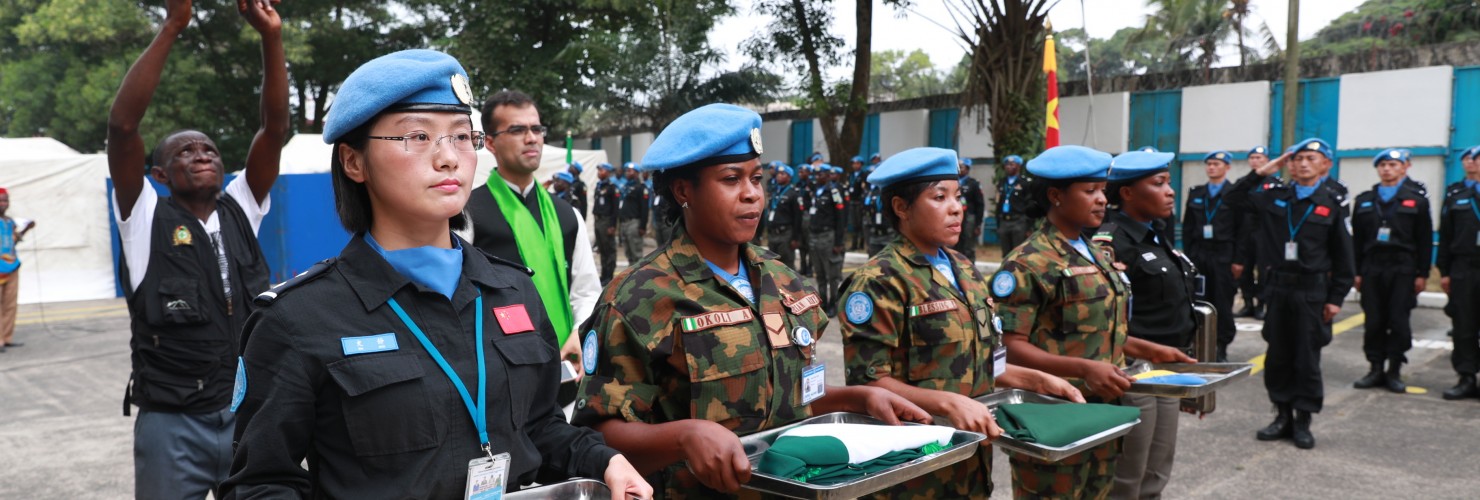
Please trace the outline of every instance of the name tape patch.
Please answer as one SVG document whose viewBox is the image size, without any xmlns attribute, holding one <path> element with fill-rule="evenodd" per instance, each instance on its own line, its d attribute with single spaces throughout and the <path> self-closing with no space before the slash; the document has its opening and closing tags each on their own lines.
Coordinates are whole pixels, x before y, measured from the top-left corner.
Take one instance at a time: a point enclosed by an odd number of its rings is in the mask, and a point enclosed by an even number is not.
<svg viewBox="0 0 1480 500">
<path fill-rule="evenodd" d="M 343 337 L 341 340 L 344 356 L 379 352 L 394 351 L 399 349 L 398 343 L 394 333 L 384 333 L 377 335 L 354 337 Z"/>
<path fill-rule="evenodd" d="M 934 314 L 957 309 L 958 305 L 956 301 L 948 299 L 924 303 L 909 307 L 908 312 L 910 317 L 916 317 Z"/>
<path fill-rule="evenodd" d="M 748 322 L 754 319 L 752 311 L 748 308 L 741 308 L 730 310 L 713 312 L 681 318 L 680 323 L 685 334 L 704 330 L 718 326 L 733 325 Z"/>
</svg>

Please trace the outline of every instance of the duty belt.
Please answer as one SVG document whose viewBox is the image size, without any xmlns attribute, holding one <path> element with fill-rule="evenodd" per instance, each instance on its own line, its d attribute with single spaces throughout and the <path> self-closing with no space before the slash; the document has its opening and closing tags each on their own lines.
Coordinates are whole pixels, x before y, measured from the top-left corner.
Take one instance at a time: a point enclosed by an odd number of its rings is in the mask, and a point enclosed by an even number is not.
<svg viewBox="0 0 1480 500">
<path fill-rule="evenodd" d="M 1023 217 L 1022 214 L 1009 213 L 1011 214 L 1003 214 L 998 217 L 1001 221 L 1013 221 Z"/>
</svg>

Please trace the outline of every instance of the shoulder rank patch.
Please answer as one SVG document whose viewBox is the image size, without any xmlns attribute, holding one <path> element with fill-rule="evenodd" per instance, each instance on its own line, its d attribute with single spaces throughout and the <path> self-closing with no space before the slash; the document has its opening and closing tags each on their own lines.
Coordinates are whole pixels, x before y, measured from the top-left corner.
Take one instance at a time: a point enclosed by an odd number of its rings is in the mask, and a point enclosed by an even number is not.
<svg viewBox="0 0 1480 500">
<path fill-rule="evenodd" d="M 800 315 L 810 309 L 820 306 L 821 302 L 819 297 L 814 293 L 810 293 L 798 299 L 793 299 L 788 295 L 783 294 L 782 299 L 783 303 L 790 311 L 794 315 Z"/>
<path fill-rule="evenodd" d="M 866 294 L 862 292 L 852 292 L 845 301 L 845 315 L 849 322 L 858 325 L 864 324 L 871 320 L 874 310 L 873 300 Z"/>
<path fill-rule="evenodd" d="M 958 308 L 957 302 L 952 299 L 945 299 L 908 307 L 908 317 L 916 317 L 928 315 L 954 310 Z"/>
<path fill-rule="evenodd" d="M 750 308 L 738 308 L 732 310 L 712 312 L 698 315 L 685 317 L 680 320 L 681 327 L 686 334 L 704 330 L 718 326 L 725 326 L 748 322 L 755 319 Z"/>
<path fill-rule="evenodd" d="M 264 307 L 271 305 L 280 295 L 321 275 L 332 267 L 337 258 L 330 258 L 317 263 L 295 276 L 273 287 L 255 297 L 253 301 L 257 306 Z"/>
<path fill-rule="evenodd" d="M 1011 272 L 1005 271 L 998 271 L 992 280 L 991 286 L 991 290 L 993 294 L 1000 298 L 1004 298 L 1011 295 L 1015 290 L 1017 283 L 1015 276 Z"/>
<path fill-rule="evenodd" d="M 1362 208 L 1373 206 L 1373 201 L 1364 201 L 1358 206 Z"/>
</svg>

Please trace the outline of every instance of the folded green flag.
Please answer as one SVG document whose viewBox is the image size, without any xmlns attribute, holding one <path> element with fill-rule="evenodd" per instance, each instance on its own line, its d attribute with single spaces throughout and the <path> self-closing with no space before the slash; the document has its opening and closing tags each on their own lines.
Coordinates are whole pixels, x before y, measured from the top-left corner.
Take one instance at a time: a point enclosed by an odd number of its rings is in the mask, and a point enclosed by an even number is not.
<svg viewBox="0 0 1480 500">
<path fill-rule="evenodd" d="M 863 424 L 814 424 L 796 427 L 780 435 L 763 454 L 757 468 L 759 472 L 814 484 L 834 484 L 882 471 L 899 464 L 949 448 L 954 429 L 941 426 L 890 426 Z"/>
<path fill-rule="evenodd" d="M 1135 407 L 1127 407 L 1105 404 L 1051 404 L 1021 403 L 999 405 L 994 413 L 998 424 L 1008 436 L 1022 441 L 1056 447 L 1062 447 L 1106 430 L 1138 419 L 1141 411 Z"/>
</svg>

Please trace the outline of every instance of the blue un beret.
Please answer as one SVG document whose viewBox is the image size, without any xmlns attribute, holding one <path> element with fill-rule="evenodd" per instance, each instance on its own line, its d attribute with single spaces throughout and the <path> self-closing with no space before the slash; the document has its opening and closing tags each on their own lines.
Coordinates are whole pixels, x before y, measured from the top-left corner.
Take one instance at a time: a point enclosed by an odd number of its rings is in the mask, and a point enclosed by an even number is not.
<svg viewBox="0 0 1480 500">
<path fill-rule="evenodd" d="M 1113 158 L 1112 167 L 1108 175 L 1108 180 L 1114 182 L 1134 180 L 1161 172 L 1169 170 L 1169 164 L 1176 157 L 1173 153 L 1137 151 L 1129 151 Z"/>
<path fill-rule="evenodd" d="M 864 158 L 861 156 L 856 156 L 852 157 L 851 162 L 862 163 L 864 163 Z"/>
<path fill-rule="evenodd" d="M 961 158 L 959 161 L 960 164 L 963 164 L 968 167 L 972 167 L 973 165 L 973 160 L 970 158 Z"/>
<path fill-rule="evenodd" d="M 642 168 L 649 171 L 660 171 L 689 166 L 702 166 L 745 161 L 755 158 L 763 152 L 760 133 L 761 116 L 753 111 L 730 104 L 717 103 L 700 107 L 684 114 L 669 124 L 655 139 L 642 159 Z"/>
<path fill-rule="evenodd" d="M 568 183 L 574 183 L 574 177 L 568 172 L 563 171 L 555 174 L 554 177 L 555 179 L 564 181 Z"/>
<path fill-rule="evenodd" d="M 1019 165 L 1023 165 L 1023 161 L 1021 157 L 1017 155 L 1009 155 L 1004 159 L 1004 163 L 1015 163 Z"/>
<path fill-rule="evenodd" d="M 831 172 L 835 174 L 843 174 L 846 172 L 845 171 L 842 167 L 838 166 L 831 166 Z"/>
<path fill-rule="evenodd" d="M 815 153 L 809 157 L 808 161 L 809 163 L 818 161 L 823 159 L 823 157 L 821 153 Z"/>
<path fill-rule="evenodd" d="M 1203 162 L 1206 162 L 1210 160 L 1218 160 L 1227 163 L 1231 163 L 1232 158 L 1230 152 L 1220 150 L 1218 151 L 1211 152 L 1204 156 Z"/>
<path fill-rule="evenodd" d="M 597 168 L 601 170 L 607 170 L 609 171 L 613 169 L 613 166 L 608 163 L 604 162 L 597 165 Z"/>
<path fill-rule="evenodd" d="M 795 177 L 795 172 L 793 168 L 777 161 L 775 168 L 778 172 L 785 173 L 789 176 Z"/>
<path fill-rule="evenodd" d="M 1462 154 L 1461 159 L 1468 158 L 1472 158 L 1480 156 L 1480 144 L 1467 150 Z"/>
<path fill-rule="evenodd" d="M 1065 145 L 1048 149 L 1026 164 L 1028 172 L 1040 178 L 1055 180 L 1103 181 L 1107 178 L 1112 162 L 1112 155 L 1091 148 L 1074 145 Z"/>
<path fill-rule="evenodd" d="M 1333 154 L 1330 145 L 1322 139 L 1316 138 L 1308 138 L 1296 144 L 1289 149 L 1286 153 L 1293 153 L 1304 150 L 1314 151 L 1320 153 L 1329 159 L 1333 159 Z"/>
<path fill-rule="evenodd" d="M 905 181 L 926 181 L 958 178 L 958 159 L 955 151 L 948 149 L 928 147 L 919 147 L 910 149 L 897 154 L 882 163 L 865 179 L 872 185 L 882 188 Z"/>
<path fill-rule="evenodd" d="M 388 111 L 423 111 L 471 113 L 473 99 L 466 72 L 457 60 L 443 52 L 421 49 L 413 49 L 396 52 L 376 58 L 360 66 L 347 77 L 339 89 L 324 121 L 323 139 L 326 144 L 332 144 L 346 133 L 363 125 L 380 113 Z"/>
<path fill-rule="evenodd" d="M 1159 152 L 1159 150 L 1153 146 L 1147 145 L 1149 146 L 1143 146 L 1136 151 L 1145 152 L 1150 152 L 1152 153 Z"/>
<path fill-rule="evenodd" d="M 1374 167 L 1384 160 L 1396 160 L 1405 163 L 1409 161 L 1410 155 L 1409 151 L 1405 149 L 1395 148 L 1388 148 L 1376 155 L 1373 160 Z"/>
<path fill-rule="evenodd" d="M 881 159 L 881 155 L 878 153 L 873 153 L 870 157 L 870 161 L 879 160 Z"/>
<path fill-rule="evenodd" d="M 1249 155 L 1258 154 L 1269 156 L 1267 148 L 1264 146 L 1256 146 L 1247 152 Z"/>
<path fill-rule="evenodd" d="M 633 162 L 627 162 L 623 164 L 623 173 L 628 170 L 635 170 L 639 168 L 637 164 Z"/>
<path fill-rule="evenodd" d="M 576 169 L 577 173 L 581 173 L 584 169 L 582 164 L 578 162 L 573 162 L 568 166 Z"/>
</svg>

